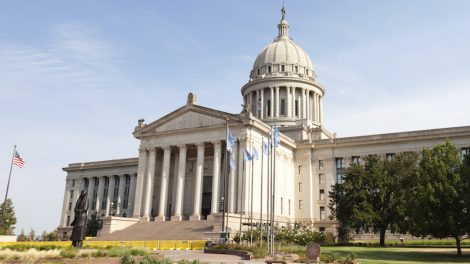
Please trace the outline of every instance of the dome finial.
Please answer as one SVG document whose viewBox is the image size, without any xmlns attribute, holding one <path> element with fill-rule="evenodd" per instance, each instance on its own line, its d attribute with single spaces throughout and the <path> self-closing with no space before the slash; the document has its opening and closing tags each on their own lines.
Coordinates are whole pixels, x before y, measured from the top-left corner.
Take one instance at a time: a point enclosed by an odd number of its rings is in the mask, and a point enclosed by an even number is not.
<svg viewBox="0 0 470 264">
<path fill-rule="evenodd" d="M 284 2 L 283 0 L 283 5 L 281 11 L 281 15 L 282 15 L 280 23 L 278 25 L 279 32 L 278 37 L 278 39 L 284 38 L 288 38 L 288 30 L 289 26 L 287 20 L 285 20 L 285 16 L 286 12 L 284 4 Z"/>
</svg>

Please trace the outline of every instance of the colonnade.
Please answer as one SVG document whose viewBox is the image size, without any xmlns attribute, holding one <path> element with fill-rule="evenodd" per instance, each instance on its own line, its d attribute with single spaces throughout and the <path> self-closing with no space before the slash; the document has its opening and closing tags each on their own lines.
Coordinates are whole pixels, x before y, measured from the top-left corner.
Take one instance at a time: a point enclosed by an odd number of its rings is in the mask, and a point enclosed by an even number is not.
<svg viewBox="0 0 470 264">
<path fill-rule="evenodd" d="M 251 110 L 252 114 L 261 119 L 284 117 L 302 119 L 309 119 L 321 123 L 323 119 L 322 102 L 322 95 L 309 89 L 303 87 L 285 86 L 272 86 L 259 89 L 253 90 L 245 94 L 245 103 L 249 105 Z M 281 113 L 281 99 L 285 100 L 284 113 Z M 268 107 L 268 101 L 270 102 L 270 106 Z"/>
<path fill-rule="evenodd" d="M 213 150 L 211 198 L 211 214 L 218 213 L 219 209 L 222 160 L 222 149 L 223 141 L 219 140 L 211 142 L 201 142 L 197 143 L 141 148 L 139 151 L 139 160 L 133 216 L 135 218 L 140 218 L 146 221 L 150 221 L 152 209 L 156 207 L 153 203 L 156 179 L 160 181 L 159 187 L 158 204 L 158 212 L 155 218 L 156 221 L 168 221 L 171 213 L 171 220 L 178 221 L 183 220 L 183 213 L 184 199 L 185 195 L 192 193 L 192 211 L 188 218 L 191 220 L 202 220 L 203 177 L 209 175 L 204 175 L 204 166 L 206 150 L 208 146 L 212 145 Z M 188 163 L 188 147 L 196 149 L 196 160 L 194 180 L 193 186 L 185 186 L 187 174 L 186 166 Z M 174 168 L 173 179 L 170 178 L 170 172 L 172 152 L 174 155 Z M 175 194 L 174 196 L 170 195 L 169 184 L 172 179 Z M 235 188 L 229 188 L 229 197 L 235 194 Z M 173 208 L 173 212 L 169 212 L 169 206 L 170 202 Z M 161 165 L 158 169 L 156 164 Z M 158 170 L 160 177 L 156 174 Z M 189 188 L 194 188 L 194 190 L 189 190 Z"/>
<path fill-rule="evenodd" d="M 68 226 L 73 218 L 73 211 L 77 200 L 82 190 L 86 190 L 89 204 L 88 209 L 88 214 L 95 213 L 101 217 L 107 217 L 112 215 L 119 216 L 126 216 L 130 217 L 133 209 L 134 201 L 136 178 L 136 174 L 122 174 L 124 175 L 101 176 L 85 177 L 78 179 L 67 179 L 66 186 L 66 190 L 64 195 L 63 212 L 61 221 L 61 225 Z"/>
</svg>

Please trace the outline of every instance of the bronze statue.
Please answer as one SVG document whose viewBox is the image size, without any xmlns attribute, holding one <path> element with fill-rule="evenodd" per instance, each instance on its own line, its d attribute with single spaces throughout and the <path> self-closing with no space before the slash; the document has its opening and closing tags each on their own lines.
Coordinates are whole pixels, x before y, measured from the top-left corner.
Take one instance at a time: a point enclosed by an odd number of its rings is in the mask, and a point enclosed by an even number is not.
<svg viewBox="0 0 470 264">
<path fill-rule="evenodd" d="M 87 191 L 81 191 L 80 195 L 76 203 L 74 210 L 74 219 L 71 224 L 73 227 L 72 236 L 71 234 L 70 240 L 72 240 L 72 246 L 77 247 L 81 247 L 86 234 L 87 224 L 87 218 L 88 204 Z"/>
</svg>

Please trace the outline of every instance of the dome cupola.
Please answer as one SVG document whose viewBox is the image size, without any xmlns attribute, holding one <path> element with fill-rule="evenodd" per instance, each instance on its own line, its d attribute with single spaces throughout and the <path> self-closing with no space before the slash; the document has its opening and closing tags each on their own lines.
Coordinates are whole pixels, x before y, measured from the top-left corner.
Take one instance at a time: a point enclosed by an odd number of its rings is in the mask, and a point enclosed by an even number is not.
<svg viewBox="0 0 470 264">
<path fill-rule="evenodd" d="M 321 126 L 322 120 L 322 101 L 325 91 L 323 87 L 317 82 L 311 59 L 305 50 L 296 44 L 289 36 L 289 30 L 290 26 L 285 17 L 285 7 L 281 9 L 282 15 L 281 19 L 278 25 L 278 34 L 274 41 L 265 47 L 257 57 L 253 65 L 248 83 L 242 87 L 242 94 L 244 97 L 244 102 L 255 116 L 267 123 L 276 123 L 285 126 L 295 126 L 303 124 L 309 127 L 316 126 Z"/>
</svg>

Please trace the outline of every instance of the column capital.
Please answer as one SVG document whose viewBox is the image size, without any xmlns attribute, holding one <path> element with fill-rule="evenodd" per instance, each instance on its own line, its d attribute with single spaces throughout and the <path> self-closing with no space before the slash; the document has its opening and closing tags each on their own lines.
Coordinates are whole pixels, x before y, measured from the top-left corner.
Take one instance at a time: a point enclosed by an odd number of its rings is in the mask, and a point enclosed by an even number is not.
<svg viewBox="0 0 470 264">
<path fill-rule="evenodd" d="M 167 145 L 163 146 L 159 146 L 159 148 L 163 149 L 165 151 L 170 151 L 171 149 L 170 145 Z"/>
<path fill-rule="evenodd" d="M 149 147 L 146 149 L 150 152 L 156 152 L 156 147 Z"/>
<path fill-rule="evenodd" d="M 186 151 L 187 147 L 187 145 L 185 144 L 180 144 L 176 146 L 178 147 L 177 148 L 181 151 Z"/>
<path fill-rule="evenodd" d="M 147 151 L 147 148 L 142 146 L 138 148 L 139 153 L 143 153 Z"/>
<path fill-rule="evenodd" d="M 212 144 L 215 146 L 221 146 L 222 144 L 222 140 L 215 140 L 211 142 L 213 143 Z"/>
<path fill-rule="evenodd" d="M 200 147 L 201 148 L 205 147 L 205 142 L 198 142 L 200 143 L 195 143 L 195 144 L 199 150 Z"/>
</svg>

